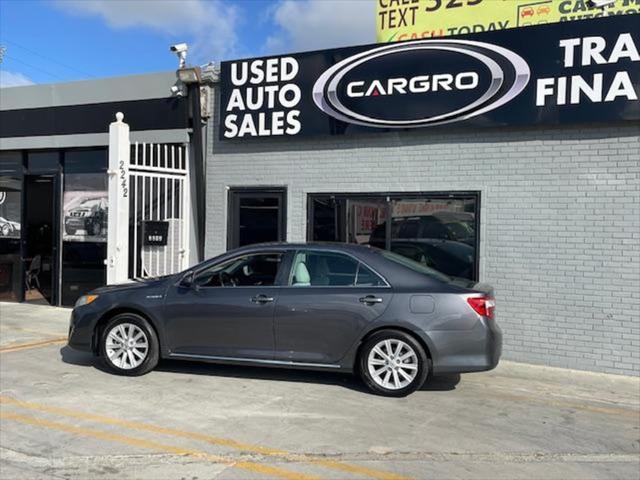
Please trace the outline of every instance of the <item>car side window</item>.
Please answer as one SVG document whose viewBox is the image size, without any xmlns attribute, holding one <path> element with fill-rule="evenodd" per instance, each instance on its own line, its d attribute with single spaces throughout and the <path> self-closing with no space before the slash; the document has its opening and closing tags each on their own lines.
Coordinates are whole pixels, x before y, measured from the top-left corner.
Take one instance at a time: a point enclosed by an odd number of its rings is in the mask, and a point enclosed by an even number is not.
<svg viewBox="0 0 640 480">
<path fill-rule="evenodd" d="M 216 264 L 197 273 L 194 278 L 193 283 L 200 287 L 232 287 L 255 286 L 271 286 L 275 284 L 276 277 L 283 258 L 283 254 L 278 252 L 269 253 L 253 254 L 235 258 L 221 264 Z"/>
<path fill-rule="evenodd" d="M 398 237 L 401 238 L 417 238 L 419 231 L 419 224 L 418 220 L 413 219 L 409 219 L 403 222 L 402 222 L 399 228 Z"/>
<path fill-rule="evenodd" d="M 295 255 L 290 276 L 289 285 L 297 287 L 322 286 L 375 286 L 381 284 L 381 279 L 369 269 L 353 258 L 343 254 L 332 252 L 300 251 Z"/>
<path fill-rule="evenodd" d="M 355 285 L 358 286 L 384 286 L 385 284 L 383 280 L 376 274 L 363 264 L 359 262 L 358 268 Z"/>
</svg>

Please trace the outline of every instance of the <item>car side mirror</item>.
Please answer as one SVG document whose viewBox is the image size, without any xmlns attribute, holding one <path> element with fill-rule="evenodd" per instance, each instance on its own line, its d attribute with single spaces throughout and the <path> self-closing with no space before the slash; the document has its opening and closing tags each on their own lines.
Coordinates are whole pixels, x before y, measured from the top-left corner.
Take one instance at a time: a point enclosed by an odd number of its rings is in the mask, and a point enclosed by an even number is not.
<svg viewBox="0 0 640 480">
<path fill-rule="evenodd" d="M 182 278 L 179 284 L 182 288 L 196 289 L 197 291 L 198 287 L 196 283 L 195 285 L 194 278 L 194 272 L 190 272 Z"/>
</svg>

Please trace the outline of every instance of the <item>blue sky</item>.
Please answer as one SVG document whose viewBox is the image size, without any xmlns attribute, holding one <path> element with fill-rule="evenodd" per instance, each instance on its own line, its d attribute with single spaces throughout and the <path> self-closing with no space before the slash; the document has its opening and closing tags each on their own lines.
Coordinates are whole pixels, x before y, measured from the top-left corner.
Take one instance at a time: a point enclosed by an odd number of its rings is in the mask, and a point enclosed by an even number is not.
<svg viewBox="0 0 640 480">
<path fill-rule="evenodd" d="M 190 45 L 189 62 L 198 64 L 235 58 L 375 42 L 375 0 L 65 0 L 0 0 L 0 45 L 6 49 L 0 67 L 0 83 L 4 86 L 33 83 L 51 83 L 176 69 L 177 58 L 167 50 L 170 44 L 186 42 Z"/>
</svg>

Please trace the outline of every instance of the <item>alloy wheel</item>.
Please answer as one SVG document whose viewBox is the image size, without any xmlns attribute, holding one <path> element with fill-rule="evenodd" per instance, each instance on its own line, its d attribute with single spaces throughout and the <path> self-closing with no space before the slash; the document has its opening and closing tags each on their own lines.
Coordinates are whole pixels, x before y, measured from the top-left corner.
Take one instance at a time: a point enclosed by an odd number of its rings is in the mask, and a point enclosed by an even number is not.
<svg viewBox="0 0 640 480">
<path fill-rule="evenodd" d="M 390 390 L 399 390 L 404 388 L 411 384 L 415 379 L 418 373 L 419 368 L 418 357 L 414 350 L 410 345 L 399 339 L 392 338 L 383 340 L 376 344 L 370 351 L 367 360 L 367 365 L 369 373 L 374 382 L 382 388 Z"/>
<path fill-rule="evenodd" d="M 143 363 L 147 356 L 149 351 L 149 345 L 147 335 L 141 328 L 134 324 L 130 323 L 121 323 L 116 325 L 110 330 L 106 336 L 105 345 L 105 350 L 110 362 L 115 366 L 121 369 L 130 370 L 139 366 Z"/>
</svg>

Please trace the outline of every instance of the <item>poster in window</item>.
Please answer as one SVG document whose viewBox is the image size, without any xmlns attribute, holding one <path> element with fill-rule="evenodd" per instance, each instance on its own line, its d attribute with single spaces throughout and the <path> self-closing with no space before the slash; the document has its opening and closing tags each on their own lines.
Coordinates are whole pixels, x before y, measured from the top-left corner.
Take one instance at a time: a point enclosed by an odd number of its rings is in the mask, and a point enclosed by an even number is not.
<svg viewBox="0 0 640 480">
<path fill-rule="evenodd" d="M 21 231 L 20 216 L 21 215 L 20 208 L 21 197 L 20 184 L 19 180 L 11 180 L 8 182 L 3 181 L 0 185 L 0 238 L 20 238 Z"/>
<path fill-rule="evenodd" d="M 107 175 L 95 174 L 70 174 L 65 177 L 65 187 L 63 203 L 64 217 L 64 241 L 106 242 L 107 236 L 108 203 L 107 182 Z"/>
</svg>

